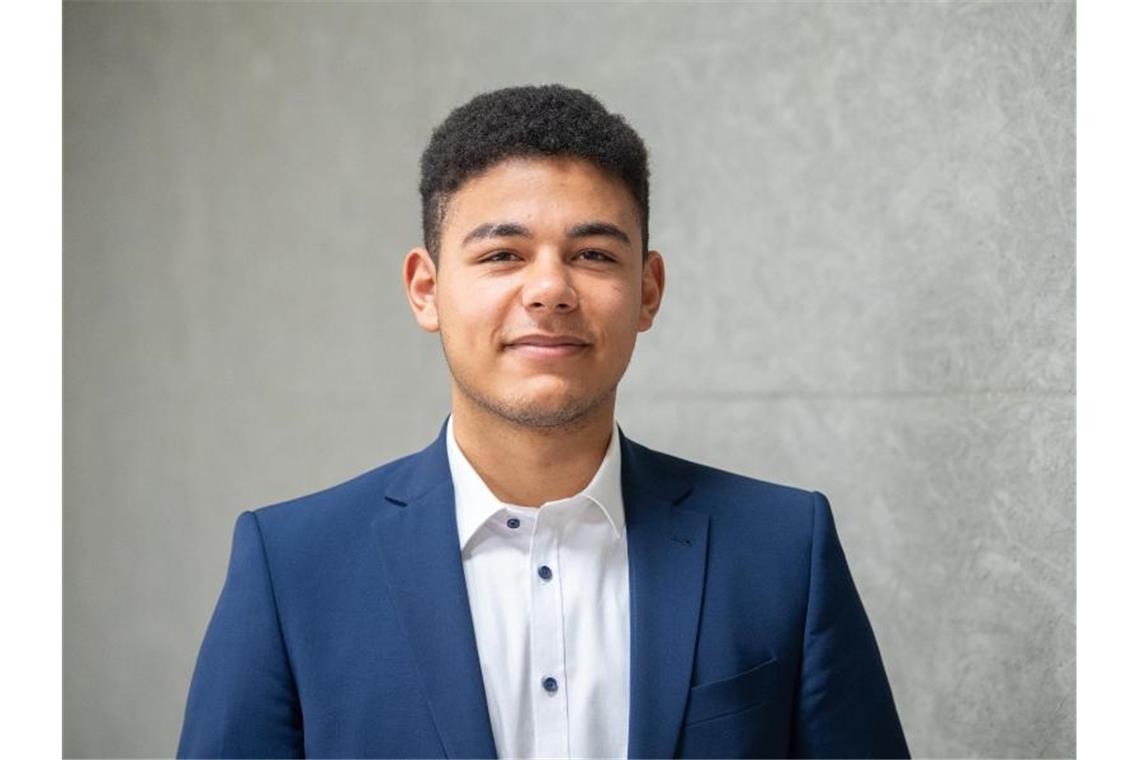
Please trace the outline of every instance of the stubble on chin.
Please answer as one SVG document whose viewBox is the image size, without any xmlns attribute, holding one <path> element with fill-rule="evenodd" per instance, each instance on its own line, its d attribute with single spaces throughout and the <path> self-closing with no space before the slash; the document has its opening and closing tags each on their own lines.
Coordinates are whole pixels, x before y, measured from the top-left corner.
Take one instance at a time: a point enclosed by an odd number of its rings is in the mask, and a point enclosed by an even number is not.
<svg viewBox="0 0 1140 760">
<path fill-rule="evenodd" d="M 517 426 L 551 432 L 556 431 L 569 432 L 585 427 L 595 413 L 616 395 L 616 388 L 589 398 L 574 398 L 559 406 L 548 406 L 520 399 L 515 401 L 489 398 L 475 392 L 456 378 L 456 383 L 462 393 L 485 411 L 501 418 Z"/>
</svg>

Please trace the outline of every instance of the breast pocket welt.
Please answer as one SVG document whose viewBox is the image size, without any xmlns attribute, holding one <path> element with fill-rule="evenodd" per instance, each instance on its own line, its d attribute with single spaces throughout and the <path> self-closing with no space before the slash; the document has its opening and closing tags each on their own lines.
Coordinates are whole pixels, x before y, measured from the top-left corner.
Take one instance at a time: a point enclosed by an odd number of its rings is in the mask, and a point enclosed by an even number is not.
<svg viewBox="0 0 1140 760">
<path fill-rule="evenodd" d="M 732 714 L 765 703 L 775 694 L 778 681 L 778 661 L 774 658 L 732 676 L 692 687 L 689 694 L 685 725 L 692 725 Z"/>
</svg>

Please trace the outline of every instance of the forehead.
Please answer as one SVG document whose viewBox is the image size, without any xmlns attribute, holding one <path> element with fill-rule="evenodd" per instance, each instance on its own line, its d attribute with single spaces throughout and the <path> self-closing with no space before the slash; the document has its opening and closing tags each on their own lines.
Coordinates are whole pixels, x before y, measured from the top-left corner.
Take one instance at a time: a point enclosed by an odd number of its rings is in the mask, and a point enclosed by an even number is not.
<svg viewBox="0 0 1140 760">
<path fill-rule="evenodd" d="M 638 211 L 635 200 L 623 182 L 584 159 L 561 157 L 513 158 L 502 161 L 466 181 L 450 198 L 441 230 L 443 248 L 456 244 L 469 229 L 490 222 L 516 222 L 539 228 L 546 226 L 560 230 L 585 221 L 602 221 L 614 224 L 625 230 L 632 240 L 639 240 Z"/>
</svg>

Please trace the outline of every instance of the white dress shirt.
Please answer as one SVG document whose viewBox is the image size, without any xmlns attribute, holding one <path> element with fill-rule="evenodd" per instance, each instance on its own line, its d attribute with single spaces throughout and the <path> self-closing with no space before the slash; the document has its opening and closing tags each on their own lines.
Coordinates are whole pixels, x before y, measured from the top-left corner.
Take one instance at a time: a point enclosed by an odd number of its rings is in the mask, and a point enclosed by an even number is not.
<svg viewBox="0 0 1140 760">
<path fill-rule="evenodd" d="M 627 546 L 621 485 L 621 456 L 616 422 L 604 460 L 592 480 L 580 494 L 531 508 L 501 503 L 490 491 L 455 442 L 450 418 L 447 429 L 448 458 L 454 487 L 459 542 L 492 731 L 500 758 L 627 757 L 629 701 L 629 599 Z"/>
</svg>

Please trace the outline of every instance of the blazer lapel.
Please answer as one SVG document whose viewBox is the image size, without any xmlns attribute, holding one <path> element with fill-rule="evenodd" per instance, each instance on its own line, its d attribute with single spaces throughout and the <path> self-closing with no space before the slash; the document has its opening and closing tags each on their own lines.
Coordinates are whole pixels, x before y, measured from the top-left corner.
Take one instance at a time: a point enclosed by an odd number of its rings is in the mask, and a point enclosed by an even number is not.
<svg viewBox="0 0 1140 760">
<path fill-rule="evenodd" d="M 393 478 L 373 527 L 379 544 L 391 596 L 416 659 L 431 713 L 448 757 L 491 758 L 496 756 L 463 571 L 455 517 L 453 489 L 447 457 L 444 432 L 424 451 L 405 460 L 404 470 Z"/>
<path fill-rule="evenodd" d="M 622 437 L 622 479 L 628 543 L 631 611 L 630 712 L 628 757 L 633 758 L 661 758 L 674 756 L 689 690 L 705 580 L 708 515 L 676 506 L 687 496 L 692 487 L 669 460 Z"/>
</svg>

